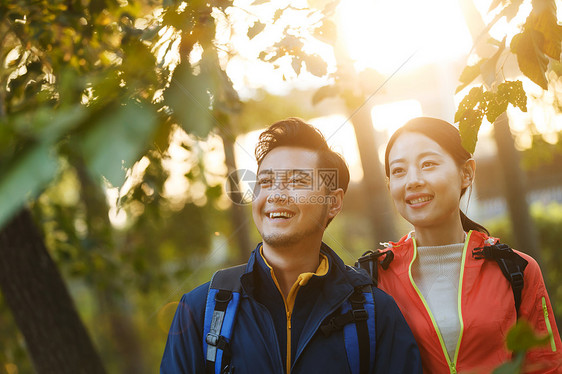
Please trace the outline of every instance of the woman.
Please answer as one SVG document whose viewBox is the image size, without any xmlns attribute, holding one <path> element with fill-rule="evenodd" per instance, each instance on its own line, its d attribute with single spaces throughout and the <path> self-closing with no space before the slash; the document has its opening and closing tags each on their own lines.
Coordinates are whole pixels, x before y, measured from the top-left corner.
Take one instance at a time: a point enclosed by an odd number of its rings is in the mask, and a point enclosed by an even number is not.
<svg viewBox="0 0 562 374">
<path fill-rule="evenodd" d="M 554 316 L 539 267 L 534 259 L 524 253 L 508 250 L 515 258 L 526 263 L 520 306 L 516 308 L 516 296 L 510 283 L 494 259 L 484 257 L 488 252 L 480 248 L 497 244 L 498 239 L 492 238 L 484 227 L 468 219 L 460 209 L 460 198 L 472 184 L 475 173 L 475 163 L 470 154 L 462 146 L 458 130 L 449 123 L 435 118 L 422 117 L 411 120 L 393 134 L 386 147 L 385 166 L 391 196 L 398 211 L 415 229 L 396 243 L 388 243 L 386 251 L 393 251 L 394 257 L 388 268 L 379 271 L 379 287 L 394 297 L 410 326 L 419 345 L 425 373 L 489 372 L 512 357 L 505 345 L 506 333 L 519 317 L 527 320 L 539 334 L 550 334 L 549 344 L 543 348 L 533 349 L 526 354 L 525 367 L 529 372 L 556 373 L 562 372 L 562 347 Z"/>
</svg>

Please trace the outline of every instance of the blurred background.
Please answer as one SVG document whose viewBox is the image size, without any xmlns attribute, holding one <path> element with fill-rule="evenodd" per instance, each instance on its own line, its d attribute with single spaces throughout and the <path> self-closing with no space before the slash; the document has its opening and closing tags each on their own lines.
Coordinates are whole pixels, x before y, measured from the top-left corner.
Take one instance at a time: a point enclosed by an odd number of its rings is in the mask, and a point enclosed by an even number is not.
<svg viewBox="0 0 562 374">
<path fill-rule="evenodd" d="M 411 229 L 398 215 L 388 196 L 383 168 L 384 147 L 392 132 L 414 116 L 435 116 L 460 126 L 464 142 L 475 149 L 477 168 L 475 187 L 461 205 L 470 216 L 513 247 L 534 256 L 541 265 L 558 321 L 562 315 L 561 257 L 557 250 L 562 238 L 562 126 L 560 45 L 562 34 L 558 21 L 558 1 L 442 0 L 423 1 L 325 0 L 266 1 L 262 0 L 159 1 L 145 0 L 15 0 L 0 4 L 0 294 L 0 373 L 74 373 L 78 372 L 157 373 L 171 320 L 182 294 L 209 280 L 216 269 L 244 262 L 260 239 L 251 219 L 251 188 L 256 165 L 253 151 L 259 133 L 273 122 L 295 115 L 318 127 L 331 145 L 349 164 L 352 178 L 343 213 L 329 227 L 323 239 L 350 265 L 366 250 L 378 248 L 381 242 L 398 239 Z"/>
</svg>

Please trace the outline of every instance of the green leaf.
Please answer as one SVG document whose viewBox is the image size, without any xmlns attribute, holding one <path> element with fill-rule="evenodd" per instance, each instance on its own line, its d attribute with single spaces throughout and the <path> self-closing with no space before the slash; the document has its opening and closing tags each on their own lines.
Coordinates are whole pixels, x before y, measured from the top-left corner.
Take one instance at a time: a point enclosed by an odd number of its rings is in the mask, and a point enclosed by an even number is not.
<svg viewBox="0 0 562 374">
<path fill-rule="evenodd" d="M 467 110 L 459 123 L 459 130 L 461 135 L 462 145 L 469 153 L 473 154 L 474 152 L 478 137 L 478 132 L 483 120 L 483 115 L 480 111 L 474 110 Z"/>
<path fill-rule="evenodd" d="M 505 4 L 506 0 L 493 0 L 490 5 L 488 12 L 490 12 L 496 8 L 501 4 Z"/>
<path fill-rule="evenodd" d="M 474 65 L 465 67 L 459 79 L 461 83 L 457 88 L 455 92 L 456 93 L 460 92 L 463 89 L 480 75 L 480 67 L 485 60 L 483 59 Z"/>
<path fill-rule="evenodd" d="M 252 39 L 258 34 L 264 30 L 266 25 L 258 21 L 259 22 L 255 22 L 252 27 L 250 27 L 247 33 L 247 36 L 250 38 L 248 39 Z"/>
<path fill-rule="evenodd" d="M 519 11 L 520 5 L 522 4 L 523 0 L 512 0 L 509 5 L 504 8 L 500 14 L 506 17 L 506 21 L 509 22 L 516 16 Z"/>
<path fill-rule="evenodd" d="M 282 15 L 287 8 L 280 8 L 282 9 L 277 9 L 274 15 L 273 19 L 273 23 L 274 23 L 279 20 Z"/>
<path fill-rule="evenodd" d="M 468 152 L 473 153 L 476 145 L 478 132 L 482 122 L 487 103 L 485 93 L 482 87 L 473 87 L 461 102 L 457 111 L 455 114 L 455 122 L 459 122 L 459 130 L 463 146 Z"/>
<path fill-rule="evenodd" d="M 541 1 L 533 4 L 533 9 L 524 26 L 527 29 L 532 29 L 541 33 L 544 38 L 544 42 L 541 47 L 541 50 L 548 56 L 560 62 L 560 60 L 562 37 L 562 26 L 558 24 L 556 8 L 556 3 L 553 1 Z"/>
<path fill-rule="evenodd" d="M 296 74 L 299 75 L 301 71 L 302 65 L 303 60 L 299 57 L 298 56 L 294 56 L 292 60 L 292 67 Z"/>
<path fill-rule="evenodd" d="M 521 81 L 517 80 L 518 81 L 507 81 L 503 83 L 498 86 L 498 95 L 504 95 L 507 97 L 507 101 L 513 105 L 513 106 L 518 107 L 521 111 L 526 112 L 527 110 L 527 96 Z"/>
<path fill-rule="evenodd" d="M 516 324 L 508 332 L 506 339 L 507 346 L 510 351 L 519 352 L 525 352 L 531 348 L 544 346 L 548 343 L 550 339 L 549 335 L 540 336 L 536 334 L 532 326 L 526 320 L 518 320 Z"/>
<path fill-rule="evenodd" d="M 494 55 L 490 59 L 485 59 L 480 67 L 480 71 L 484 81 L 488 84 L 492 82 L 496 81 L 497 72 L 498 66 L 498 61 L 500 57 L 505 50 L 505 37 L 500 46 Z"/>
<path fill-rule="evenodd" d="M 520 374 L 525 355 L 521 353 L 517 353 L 512 360 L 507 362 L 496 368 L 493 372 L 493 374 Z"/>
<path fill-rule="evenodd" d="M 312 74 L 316 76 L 321 77 L 327 74 L 327 64 L 320 56 L 316 55 L 307 55 L 302 58 L 306 64 L 307 70 Z"/>
<path fill-rule="evenodd" d="M 182 128 L 187 132 L 200 137 L 206 137 L 213 126 L 214 120 L 211 110 L 211 96 L 213 96 L 216 90 L 216 83 L 212 78 L 208 69 L 202 69 L 198 75 L 194 75 L 190 65 L 186 62 L 182 62 L 175 70 L 169 87 L 164 94 L 165 103 L 173 110 L 173 117 Z"/>
<path fill-rule="evenodd" d="M 317 105 L 319 103 L 323 100 L 327 98 L 336 96 L 340 91 L 339 87 L 335 85 L 327 85 L 329 86 L 324 86 L 318 89 L 314 94 L 312 99 L 312 103 L 313 105 Z"/>
<path fill-rule="evenodd" d="M 337 28 L 334 22 L 330 20 L 324 20 L 321 26 L 320 26 L 314 30 L 314 36 L 321 41 L 329 44 L 334 45 L 337 39 Z"/>
<path fill-rule="evenodd" d="M 544 37 L 542 33 L 538 31 L 530 29 L 527 29 L 513 37 L 510 47 L 512 52 L 517 55 L 518 64 L 521 72 L 535 83 L 545 90 L 549 89 L 545 74 L 548 64 L 548 59 L 542 51 L 541 49 L 544 42 Z"/>
<path fill-rule="evenodd" d="M 336 1 L 332 1 L 325 5 L 324 9 L 322 11 L 323 15 L 326 17 L 332 16 L 335 12 L 336 9 L 340 2 L 340 0 L 334 0 Z"/>
<path fill-rule="evenodd" d="M 0 227 L 2 227 L 12 216 L 28 199 L 36 197 L 42 188 L 54 178 L 58 168 L 58 164 L 50 143 L 45 142 L 35 146 L 26 153 L 18 158 L 0 177 Z"/>
<path fill-rule="evenodd" d="M 86 165 L 95 179 L 99 179 L 100 175 L 105 177 L 113 186 L 121 186 L 125 179 L 125 172 L 124 167 L 131 167 L 138 158 L 147 147 L 155 128 L 156 114 L 147 106 L 131 100 L 123 105 L 118 106 L 115 111 L 111 111 L 97 119 L 95 124 L 80 140 L 81 148 Z"/>
</svg>

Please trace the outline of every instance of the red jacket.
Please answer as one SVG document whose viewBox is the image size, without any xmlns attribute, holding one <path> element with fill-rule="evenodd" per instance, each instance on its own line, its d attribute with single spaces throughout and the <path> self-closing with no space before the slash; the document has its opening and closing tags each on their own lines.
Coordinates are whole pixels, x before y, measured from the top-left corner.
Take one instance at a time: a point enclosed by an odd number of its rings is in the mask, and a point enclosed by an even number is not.
<svg viewBox="0 0 562 374">
<path fill-rule="evenodd" d="M 394 297 L 414 334 L 420 350 L 424 373 L 489 373 L 493 369 L 511 358 L 511 353 L 507 350 L 505 342 L 506 333 L 515 323 L 517 318 L 513 294 L 511 286 L 494 260 L 478 260 L 472 257 L 472 249 L 495 243 L 497 239 L 488 237 L 480 232 L 469 231 L 463 251 L 459 288 L 459 313 L 461 330 L 454 359 L 449 359 L 436 323 L 433 318 L 411 275 L 411 266 L 417 255 L 415 239 L 406 236 L 396 243 L 390 243 L 395 256 L 388 269 L 379 271 L 379 287 Z M 526 254 L 515 251 L 529 262 L 524 273 L 524 286 L 519 316 L 528 320 L 538 333 L 551 335 L 549 346 L 532 350 L 527 353 L 525 363 L 525 372 L 547 373 L 562 373 L 562 345 L 540 269 L 536 261 Z"/>
</svg>

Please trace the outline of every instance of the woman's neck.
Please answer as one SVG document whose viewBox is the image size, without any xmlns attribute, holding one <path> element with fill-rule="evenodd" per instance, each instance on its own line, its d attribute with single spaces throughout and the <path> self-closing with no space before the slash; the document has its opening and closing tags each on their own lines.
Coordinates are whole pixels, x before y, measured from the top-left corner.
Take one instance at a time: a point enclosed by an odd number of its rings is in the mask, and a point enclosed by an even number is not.
<svg viewBox="0 0 562 374">
<path fill-rule="evenodd" d="M 461 243 L 465 241 L 466 234 L 459 219 L 459 221 L 449 225 L 444 225 L 437 227 L 433 226 L 427 227 L 415 227 L 415 238 L 418 246 L 437 246 L 457 243 Z"/>
</svg>

